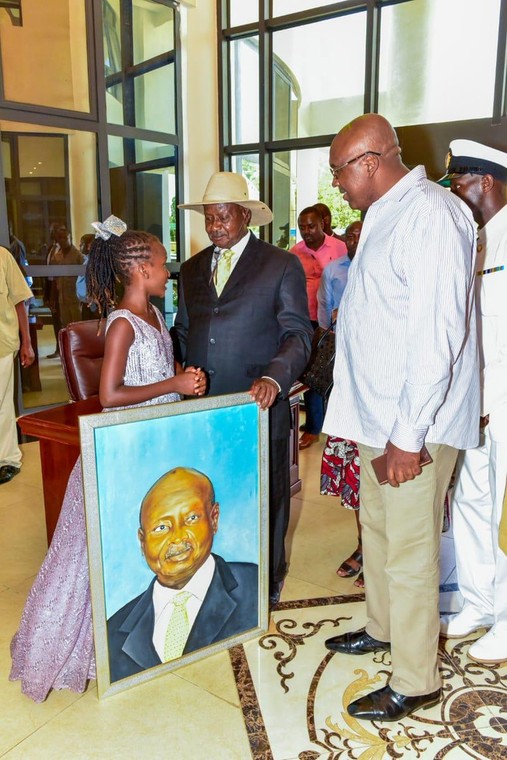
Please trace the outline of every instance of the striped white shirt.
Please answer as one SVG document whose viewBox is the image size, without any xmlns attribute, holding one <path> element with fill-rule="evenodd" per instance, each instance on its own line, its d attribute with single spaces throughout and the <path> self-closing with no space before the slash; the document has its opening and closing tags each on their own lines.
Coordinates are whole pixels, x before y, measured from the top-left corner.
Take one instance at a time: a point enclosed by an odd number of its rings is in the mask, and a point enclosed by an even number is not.
<svg viewBox="0 0 507 760">
<path fill-rule="evenodd" d="M 474 296 L 475 228 L 471 212 L 458 198 L 426 178 L 424 167 L 419 166 L 406 175 L 368 209 L 356 254 L 350 267 L 348 281 L 338 314 L 334 382 L 324 423 L 326 433 L 382 449 L 389 440 L 399 448 L 408 451 L 419 451 L 425 442 L 446 444 L 458 448 L 471 448 L 478 444 L 479 420 L 479 381 Z"/>
</svg>

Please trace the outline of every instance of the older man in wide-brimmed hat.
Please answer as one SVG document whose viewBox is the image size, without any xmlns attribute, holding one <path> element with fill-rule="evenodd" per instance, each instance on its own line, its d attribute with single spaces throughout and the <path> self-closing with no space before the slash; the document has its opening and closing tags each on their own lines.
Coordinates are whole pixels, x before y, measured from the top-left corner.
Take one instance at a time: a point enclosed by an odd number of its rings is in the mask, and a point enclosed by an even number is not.
<svg viewBox="0 0 507 760">
<path fill-rule="evenodd" d="M 247 227 L 267 225 L 272 221 L 272 213 L 265 203 L 250 197 L 248 183 L 242 175 L 221 171 L 212 176 L 200 201 L 179 206 L 203 213 L 206 231 L 213 244 L 182 264 L 180 275 L 179 306 L 175 324 L 181 359 L 186 363 L 204 368 L 209 378 L 209 391 L 211 395 L 248 391 L 261 407 L 270 409 L 270 604 L 278 602 L 287 568 L 284 545 L 290 509 L 289 460 L 290 413 L 288 395 L 292 385 L 302 372 L 309 357 L 312 329 L 309 319 L 304 271 L 296 257 L 257 238 Z"/>
</svg>

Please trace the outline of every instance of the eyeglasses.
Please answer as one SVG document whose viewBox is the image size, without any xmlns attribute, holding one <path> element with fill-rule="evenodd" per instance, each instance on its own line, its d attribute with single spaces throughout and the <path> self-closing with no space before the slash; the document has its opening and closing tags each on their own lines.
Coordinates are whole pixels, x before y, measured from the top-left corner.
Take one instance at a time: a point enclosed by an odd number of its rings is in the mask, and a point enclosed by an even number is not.
<svg viewBox="0 0 507 760">
<path fill-rule="evenodd" d="M 338 180 L 340 172 L 348 165 L 355 162 L 364 157 L 368 155 L 382 156 L 383 154 L 379 152 L 369 150 L 355 157 L 344 163 L 338 167 L 334 168 L 330 167 L 330 172 L 334 180 Z"/>
</svg>

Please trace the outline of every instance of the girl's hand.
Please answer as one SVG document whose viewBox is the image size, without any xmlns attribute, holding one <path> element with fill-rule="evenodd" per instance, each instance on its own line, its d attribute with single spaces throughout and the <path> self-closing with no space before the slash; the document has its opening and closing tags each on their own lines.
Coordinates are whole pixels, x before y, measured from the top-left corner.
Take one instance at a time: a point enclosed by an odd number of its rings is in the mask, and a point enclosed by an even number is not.
<svg viewBox="0 0 507 760">
<path fill-rule="evenodd" d="M 188 396 L 202 396 L 206 391 L 206 378 L 205 374 L 201 369 L 193 367 L 187 367 L 183 372 L 175 376 L 175 380 L 177 381 L 177 386 L 176 390 L 181 394 Z"/>
<path fill-rule="evenodd" d="M 193 367 L 187 367 L 185 370 L 185 374 L 192 374 L 194 381 L 194 387 L 193 391 L 191 395 L 201 396 L 205 394 L 206 390 L 207 383 L 207 379 L 205 374 L 202 369 Z"/>
</svg>

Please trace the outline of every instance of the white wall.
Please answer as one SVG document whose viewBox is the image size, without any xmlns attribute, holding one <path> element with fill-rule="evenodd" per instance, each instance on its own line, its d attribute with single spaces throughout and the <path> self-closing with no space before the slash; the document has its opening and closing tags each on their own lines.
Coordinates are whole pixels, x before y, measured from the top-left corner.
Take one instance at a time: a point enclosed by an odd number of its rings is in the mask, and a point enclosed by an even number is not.
<svg viewBox="0 0 507 760">
<path fill-rule="evenodd" d="M 182 35 L 183 134 L 185 202 L 201 200 L 209 177 L 219 169 L 218 128 L 218 92 L 216 0 L 195 0 L 195 7 L 181 7 Z M 186 249 L 184 253 L 185 259 L 210 244 L 204 229 L 203 216 L 194 211 L 186 211 Z"/>
</svg>

